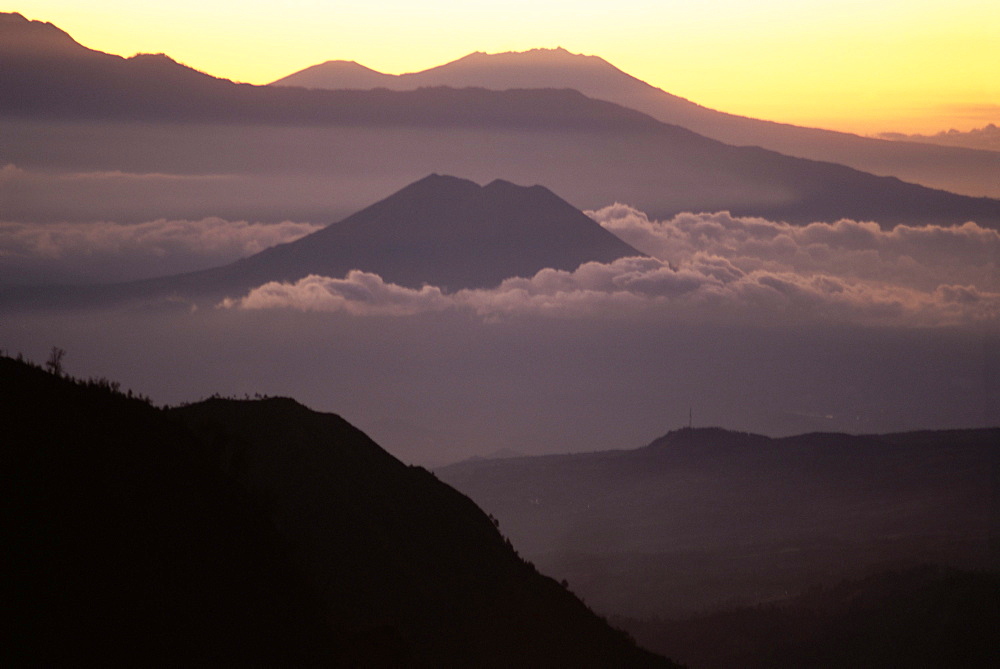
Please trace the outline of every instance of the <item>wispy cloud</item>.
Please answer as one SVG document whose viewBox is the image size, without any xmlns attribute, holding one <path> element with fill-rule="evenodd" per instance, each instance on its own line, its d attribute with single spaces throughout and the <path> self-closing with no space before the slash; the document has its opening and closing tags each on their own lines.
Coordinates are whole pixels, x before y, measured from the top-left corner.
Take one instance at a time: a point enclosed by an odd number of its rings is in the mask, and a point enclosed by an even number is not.
<svg viewBox="0 0 1000 669">
<path fill-rule="evenodd" d="M 211 256 L 239 257 L 255 253 L 274 245 L 295 240 L 323 227 L 310 223 L 287 221 L 275 224 L 243 221 L 229 221 L 214 216 L 198 220 L 173 220 L 161 219 L 135 224 L 121 224 L 114 222 L 72 223 L 38 223 L 0 222 L 0 255 L 51 259 L 80 257 L 113 259 L 118 256 L 151 256 L 160 257 L 176 254 Z"/>
<path fill-rule="evenodd" d="M 92 182 L 105 181 L 128 182 L 175 182 L 232 179 L 234 175 L 222 174 L 186 174 L 159 172 L 130 172 L 119 170 L 104 170 L 73 172 L 46 172 L 34 170 L 27 170 L 12 163 L 8 163 L 0 167 L 0 183 L 17 181 L 26 182 L 30 181 L 39 182 Z"/>
</svg>

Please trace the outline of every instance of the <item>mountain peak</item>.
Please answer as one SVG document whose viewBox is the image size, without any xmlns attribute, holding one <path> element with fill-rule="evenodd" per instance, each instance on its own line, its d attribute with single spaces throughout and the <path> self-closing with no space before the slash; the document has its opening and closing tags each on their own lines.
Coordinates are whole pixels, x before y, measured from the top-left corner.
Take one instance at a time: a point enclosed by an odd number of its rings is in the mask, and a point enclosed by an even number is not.
<svg viewBox="0 0 1000 669">
<path fill-rule="evenodd" d="M 0 12 L 0 26 L 11 24 L 11 25 L 18 24 L 28 23 L 28 20 L 21 14 L 17 12 Z"/>
<path fill-rule="evenodd" d="M 546 267 L 571 271 L 588 261 L 609 262 L 622 257 L 642 255 L 544 186 L 521 186 L 498 178 L 484 187 L 467 179 L 433 173 L 343 220 L 292 243 L 268 249 L 237 264 L 244 271 L 252 272 L 255 281 L 295 280 L 310 274 L 342 277 L 352 268 L 376 273 L 389 282 L 416 287 L 428 284 L 451 290 L 491 287 L 513 276 L 532 276 Z"/>
<path fill-rule="evenodd" d="M 90 52 L 77 42 L 67 33 L 51 23 L 28 19 L 18 12 L 0 12 L 0 52 L 35 56 L 48 54 L 65 56 L 78 51 Z"/>
</svg>

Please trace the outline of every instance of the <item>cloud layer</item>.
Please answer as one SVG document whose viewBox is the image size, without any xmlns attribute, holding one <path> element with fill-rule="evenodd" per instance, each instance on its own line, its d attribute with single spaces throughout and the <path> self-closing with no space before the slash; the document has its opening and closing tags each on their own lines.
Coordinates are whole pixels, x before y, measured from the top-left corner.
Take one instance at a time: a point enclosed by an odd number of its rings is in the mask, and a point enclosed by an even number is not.
<svg viewBox="0 0 1000 669">
<path fill-rule="evenodd" d="M 676 264 L 683 264 L 699 256 L 724 258 L 744 272 L 765 271 L 814 275 L 819 274 L 906 286 L 925 291 L 947 283 L 971 284 L 990 290 L 997 290 L 996 264 L 1000 254 L 1000 232 L 971 223 L 952 227 L 899 225 L 891 230 L 882 230 L 877 223 L 847 220 L 798 226 L 747 217 L 733 217 L 727 211 L 711 214 L 681 214 L 668 221 L 652 221 L 643 213 L 625 205 L 616 204 L 588 214 L 603 226 L 643 252 Z"/>
<path fill-rule="evenodd" d="M 320 225 L 301 222 L 264 223 L 208 217 L 199 220 L 161 219 L 133 224 L 110 222 L 75 223 L 44 223 L 0 222 L 0 283 L 32 283 L 92 281 L 117 281 L 171 274 L 225 264 L 278 244 L 292 241 L 320 229 Z"/>
<path fill-rule="evenodd" d="M 587 263 L 572 272 L 546 269 L 531 277 L 513 277 L 490 290 L 464 290 L 449 294 L 429 285 L 417 290 L 386 283 L 378 275 L 356 270 L 341 278 L 311 276 L 294 283 L 270 283 L 223 305 L 228 308 L 254 309 L 284 307 L 308 311 L 343 312 L 358 315 L 412 315 L 417 313 L 464 309 L 490 321 L 527 313 L 563 317 L 662 316 L 687 320 L 732 320 L 764 322 L 834 322 L 918 326 L 993 324 L 1000 318 L 1000 288 L 996 273 L 1000 234 L 971 223 L 953 227 L 900 227 L 884 232 L 877 224 L 849 221 L 798 227 L 754 218 L 735 218 L 726 213 L 680 215 L 669 221 L 653 221 L 637 210 L 618 204 L 589 214 L 602 225 L 652 257 L 623 258 L 611 263 Z"/>
<path fill-rule="evenodd" d="M 225 308 L 263 309 L 279 307 L 290 307 L 305 311 L 344 312 L 357 315 L 391 315 L 398 316 L 446 310 L 454 306 L 453 298 L 446 296 L 439 288 L 426 286 L 416 290 L 385 282 L 377 274 L 354 270 L 341 279 L 311 275 L 293 283 L 270 282 L 253 290 L 244 298 L 237 300 L 227 299 L 220 305 Z"/>
<path fill-rule="evenodd" d="M 0 253 L 39 258 L 66 258 L 76 256 L 100 256 L 133 255 L 164 256 L 177 253 L 211 256 L 243 256 L 255 253 L 276 244 L 292 241 L 320 229 L 320 225 L 289 221 L 273 224 L 225 220 L 214 216 L 198 220 L 172 220 L 162 219 L 136 224 L 121 224 L 113 222 L 40 224 L 34 223 L 0 222 Z"/>
</svg>

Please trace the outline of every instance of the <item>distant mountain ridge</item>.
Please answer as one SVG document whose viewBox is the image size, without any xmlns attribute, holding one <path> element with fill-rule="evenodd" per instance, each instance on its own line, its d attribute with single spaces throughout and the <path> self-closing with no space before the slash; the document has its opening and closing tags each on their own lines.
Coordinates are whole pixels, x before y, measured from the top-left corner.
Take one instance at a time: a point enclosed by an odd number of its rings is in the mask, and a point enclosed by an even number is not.
<svg viewBox="0 0 1000 669">
<path fill-rule="evenodd" d="M 621 124 L 653 127 L 657 123 L 646 115 L 608 103 L 580 103 L 585 98 L 574 90 L 512 92 L 443 90 L 417 92 L 297 90 L 233 83 L 178 63 L 165 54 L 139 54 L 128 59 L 89 49 L 52 24 L 26 20 L 18 14 L 3 14 L 0 23 L 0 84 L 0 115 L 41 119 L 86 119 L 306 125 L 403 125 L 419 127 L 480 125 L 596 128 Z M 555 118 L 538 116 L 538 106 L 554 104 Z"/>
<path fill-rule="evenodd" d="M 297 86 L 320 89 L 370 89 L 378 87 L 402 91 L 432 86 L 481 87 L 501 90 L 515 88 L 572 88 L 591 98 L 610 101 L 647 114 L 663 122 L 683 127 L 702 135 L 736 146 L 758 146 L 792 156 L 837 163 L 875 174 L 896 176 L 904 180 L 974 196 L 1000 197 L 1000 155 L 975 149 L 918 144 L 906 145 L 839 132 L 756 119 L 713 110 L 650 85 L 598 57 L 575 54 L 561 48 L 490 54 L 476 52 L 444 65 L 417 72 L 395 75 L 384 74 L 350 61 L 326 61 L 274 81 L 272 86 Z"/>
<path fill-rule="evenodd" d="M 19 17 L 6 16 L 3 32 L 24 34 L 13 41 L 0 40 L 0 121 L 13 128 L 4 138 L 5 160 L 52 169 L 48 153 L 37 150 L 52 140 L 43 123 L 63 124 L 55 160 L 67 154 L 74 172 L 94 154 L 101 174 L 124 169 L 160 173 L 165 159 L 176 169 L 203 175 L 210 164 L 229 179 L 201 186 L 226 193 L 222 200 L 245 216 L 280 201 L 283 216 L 292 218 L 300 198 L 286 195 L 309 169 L 363 182 L 366 177 L 398 187 L 431 172 L 461 174 L 487 181 L 497 178 L 545 184 L 580 207 L 597 208 L 619 200 L 659 218 L 686 211 L 721 211 L 796 223 L 850 219 L 895 224 L 960 224 L 972 220 L 989 227 L 1000 227 L 1000 200 L 966 197 L 864 173 L 841 165 L 794 158 L 756 147 L 734 147 L 611 102 L 591 99 L 572 89 L 422 88 L 414 91 L 310 90 L 300 88 L 238 84 L 204 75 L 160 55 L 124 59 L 82 48 L 61 32 L 53 33 L 65 49 L 34 52 L 5 47 L 9 43 L 31 42 L 39 27 Z M 9 187 L 12 215 L 28 221 L 64 191 L 56 185 L 51 196 Z M 187 209 L 197 199 L 175 198 L 146 215 L 165 216 L 164 208 Z M 131 191 L 110 189 L 115 211 L 131 201 Z M 275 162 L 288 172 L 270 182 L 256 177 L 275 174 Z M 74 153 L 66 133 L 80 141 L 80 153 Z M 147 199 L 138 194 L 133 206 L 141 210 Z M 148 139 L 156 149 L 148 153 L 139 148 Z M 80 121 L 94 125 L 78 136 Z M 221 215 L 215 206 L 198 215 Z M 94 136 L 108 137 L 94 149 Z M 247 213 L 248 192 L 254 197 Z"/>
<path fill-rule="evenodd" d="M 1000 473 L 1000 428 L 876 435 L 817 433 L 779 439 L 713 428 L 675 430 L 639 449 L 464 462 L 436 469 L 437 474 L 496 516 L 528 556 L 558 578 L 565 578 L 601 612 L 634 616 L 681 615 L 725 604 L 755 605 L 815 585 L 866 574 L 869 569 L 918 561 L 978 569 L 1000 564 L 1000 510 L 991 492 Z"/>
</svg>

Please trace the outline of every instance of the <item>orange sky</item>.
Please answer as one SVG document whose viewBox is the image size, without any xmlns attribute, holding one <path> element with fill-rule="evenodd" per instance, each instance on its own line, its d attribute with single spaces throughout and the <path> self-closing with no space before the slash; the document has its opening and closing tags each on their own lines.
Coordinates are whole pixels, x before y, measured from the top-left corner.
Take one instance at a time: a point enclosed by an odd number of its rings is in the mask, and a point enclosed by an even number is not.
<svg viewBox="0 0 1000 669">
<path fill-rule="evenodd" d="M 210 74 L 253 83 L 265 83 L 331 58 L 353 60 L 383 72 L 396 73 L 426 69 L 477 51 L 495 52 L 561 46 L 574 52 L 597 55 L 651 84 L 709 107 L 738 114 L 868 134 L 886 131 L 931 133 L 952 128 L 965 130 L 1000 121 L 1000 38 L 1000 3 L 995 0 L 903 1 L 814 0 L 811 4 L 786 0 L 705 0 L 699 3 L 649 0 L 547 0 L 383 2 L 371 4 L 294 0 L 282 3 L 175 0 L 169 3 L 137 3 L 120 0 L 25 0 L 7 10 L 58 25 L 87 47 L 127 56 L 140 52 L 161 52 Z"/>
</svg>

